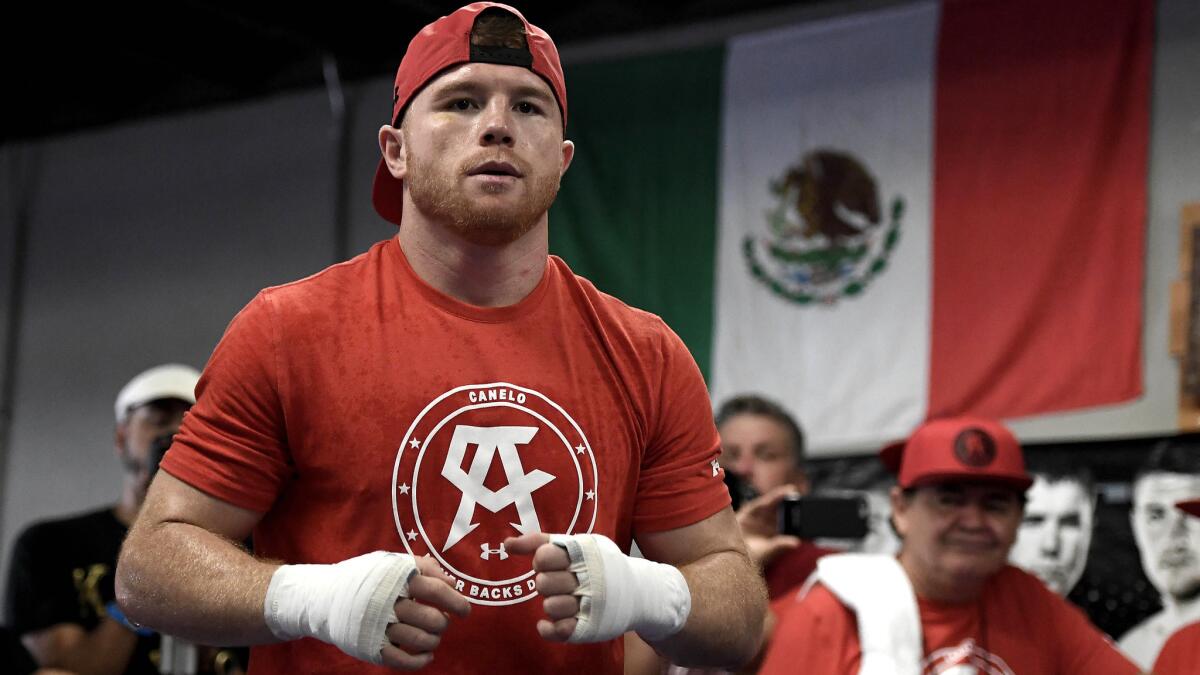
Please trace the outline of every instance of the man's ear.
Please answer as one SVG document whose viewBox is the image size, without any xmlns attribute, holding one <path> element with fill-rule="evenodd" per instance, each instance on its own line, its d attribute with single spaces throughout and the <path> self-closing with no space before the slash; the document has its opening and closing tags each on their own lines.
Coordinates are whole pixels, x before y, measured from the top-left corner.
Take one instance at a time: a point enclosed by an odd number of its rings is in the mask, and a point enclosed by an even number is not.
<svg viewBox="0 0 1200 675">
<path fill-rule="evenodd" d="M 892 526 L 895 530 L 898 536 L 903 539 L 907 530 L 907 514 L 910 504 L 902 489 L 898 486 L 893 486 L 890 491 L 891 513 Z"/>
<path fill-rule="evenodd" d="M 127 460 L 127 454 L 128 426 L 127 422 L 123 421 L 117 424 L 114 431 L 114 451 L 117 458 L 122 461 Z"/>
<path fill-rule="evenodd" d="M 566 172 L 570 165 L 574 155 L 575 150 L 575 146 L 573 142 L 569 140 L 564 140 L 562 144 L 562 164 L 560 174 L 560 178 Z"/>
<path fill-rule="evenodd" d="M 392 176 L 400 180 L 404 179 L 406 172 L 406 152 L 402 130 L 389 125 L 383 125 L 379 131 L 378 140 L 383 160 Z"/>
</svg>

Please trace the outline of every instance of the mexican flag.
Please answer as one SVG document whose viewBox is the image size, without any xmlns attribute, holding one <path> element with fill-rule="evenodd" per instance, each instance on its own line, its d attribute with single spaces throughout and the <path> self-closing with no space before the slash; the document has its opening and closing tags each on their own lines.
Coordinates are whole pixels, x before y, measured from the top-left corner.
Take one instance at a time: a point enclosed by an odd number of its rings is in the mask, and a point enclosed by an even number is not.
<svg viewBox="0 0 1200 675">
<path fill-rule="evenodd" d="M 707 375 L 715 402 L 744 391 L 766 394 L 797 413 L 816 448 L 865 446 L 902 436 L 928 416 L 966 412 L 1008 418 L 1116 403 L 1139 396 L 1150 64 L 1154 3 L 1144 0 L 1040 2 L 1032 0 L 962 0 L 917 3 L 741 35 L 725 45 L 567 67 L 576 157 L 551 216 L 552 248 L 604 290 L 663 316 L 686 341 Z"/>
</svg>

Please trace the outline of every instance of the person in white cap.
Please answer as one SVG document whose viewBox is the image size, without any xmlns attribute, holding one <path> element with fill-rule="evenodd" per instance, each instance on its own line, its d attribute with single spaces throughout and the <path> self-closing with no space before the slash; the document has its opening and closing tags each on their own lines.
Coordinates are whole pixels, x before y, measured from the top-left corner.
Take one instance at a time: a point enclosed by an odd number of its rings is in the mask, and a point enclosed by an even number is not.
<svg viewBox="0 0 1200 675">
<path fill-rule="evenodd" d="M 623 632 L 634 631 L 675 661 L 689 665 L 738 665 L 754 655 L 765 614 L 765 591 L 744 547 L 717 458 L 721 449 L 702 375 L 684 344 L 659 318 L 604 294 L 549 252 L 549 209 L 575 149 L 566 138 L 567 96 L 561 66 L 551 37 L 509 6 L 480 1 L 459 9 L 425 27 L 413 38 L 396 74 L 391 119 L 379 131 L 382 158 L 374 181 L 374 206 L 399 232 L 358 257 L 296 282 L 264 290 L 234 319 L 206 367 L 196 404 L 176 439 L 121 554 L 117 592 L 132 619 L 197 642 L 252 643 L 251 673 L 379 673 L 369 665 L 453 673 L 621 673 Z M 254 556 L 235 544 L 253 531 Z M 627 555 L 635 538 L 645 560 Z"/>
<path fill-rule="evenodd" d="M 128 528 L 142 507 L 150 479 L 186 412 L 194 403 L 199 372 L 187 365 L 172 364 L 153 367 L 132 378 L 119 392 L 114 403 L 115 426 L 114 451 L 124 470 L 117 503 L 84 514 L 33 524 L 20 535 L 14 547 L 7 588 L 6 619 L 39 665 L 86 673 L 158 673 L 152 654 L 157 651 L 159 637 L 128 622 L 114 600 L 114 574 L 119 548 Z"/>
<path fill-rule="evenodd" d="M 867 554 L 837 554 L 821 558 L 814 580 L 782 618 L 761 672 L 767 675 L 800 672 L 812 675 L 920 675 L 924 673 L 964 673 L 1064 675 L 1125 675 L 1139 672 L 1083 615 L 1032 575 L 1006 563 L 1022 517 L 1024 494 L 1031 484 L 1016 437 L 998 421 L 974 417 L 934 419 L 920 426 L 905 442 L 886 447 L 880 458 L 898 477 L 892 493 L 893 523 L 903 542 L 898 557 Z"/>
</svg>

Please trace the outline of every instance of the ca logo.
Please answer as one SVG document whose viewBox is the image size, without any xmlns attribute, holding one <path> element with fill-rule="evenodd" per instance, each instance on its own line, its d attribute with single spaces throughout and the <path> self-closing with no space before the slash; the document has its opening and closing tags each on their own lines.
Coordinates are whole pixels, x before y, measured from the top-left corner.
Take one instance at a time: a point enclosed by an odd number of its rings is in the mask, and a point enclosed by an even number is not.
<svg viewBox="0 0 1200 675">
<path fill-rule="evenodd" d="M 533 492 L 553 480 L 553 476 L 539 469 L 525 474 L 516 445 L 528 443 L 537 432 L 537 427 L 497 427 L 489 428 L 458 425 L 455 429 L 442 473 L 445 478 L 462 492 L 462 499 L 442 551 L 450 548 L 479 525 L 470 522 L 477 503 L 495 514 L 510 505 L 516 506 L 520 522 L 511 524 L 521 534 L 541 531 L 532 496 Z M 500 491 L 494 491 L 484 485 L 484 480 L 497 453 L 500 455 L 507 483 Z M 464 472 L 461 467 L 469 444 L 478 446 L 469 472 Z"/>
<path fill-rule="evenodd" d="M 503 605 L 525 601 L 536 595 L 528 558 L 510 557 L 502 544 L 507 537 L 533 532 L 580 533 L 593 531 L 599 499 L 595 455 L 582 429 L 564 409 L 537 391 L 506 383 L 461 386 L 436 398 L 414 419 L 397 453 L 394 475 L 393 509 L 399 539 L 409 554 L 434 557 L 454 579 L 457 590 L 477 604 Z"/>
</svg>

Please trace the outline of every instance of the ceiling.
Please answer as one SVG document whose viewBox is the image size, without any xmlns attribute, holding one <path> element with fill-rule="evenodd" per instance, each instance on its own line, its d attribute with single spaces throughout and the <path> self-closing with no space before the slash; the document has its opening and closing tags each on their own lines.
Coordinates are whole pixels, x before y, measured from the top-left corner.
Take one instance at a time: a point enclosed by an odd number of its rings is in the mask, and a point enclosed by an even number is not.
<svg viewBox="0 0 1200 675">
<path fill-rule="evenodd" d="M 282 91 L 324 85 L 323 63 L 332 55 L 342 82 L 392 75 L 411 36 L 427 23 L 457 7 L 461 3 L 418 0 L 371 0 L 330 3 L 233 2 L 196 0 L 161 0 L 157 2 L 23 3 L 6 6 L 5 75 L 6 91 L 0 142 L 35 138 L 260 97 Z M 608 38 L 703 23 L 795 5 L 813 6 L 830 0 L 702 0 L 656 3 L 639 0 L 597 0 L 586 2 L 538 1 L 520 2 L 522 13 L 553 36 L 561 49 Z"/>
</svg>

